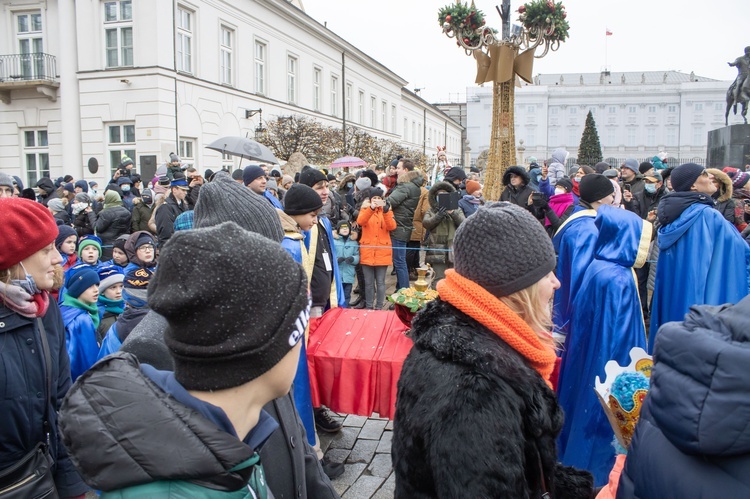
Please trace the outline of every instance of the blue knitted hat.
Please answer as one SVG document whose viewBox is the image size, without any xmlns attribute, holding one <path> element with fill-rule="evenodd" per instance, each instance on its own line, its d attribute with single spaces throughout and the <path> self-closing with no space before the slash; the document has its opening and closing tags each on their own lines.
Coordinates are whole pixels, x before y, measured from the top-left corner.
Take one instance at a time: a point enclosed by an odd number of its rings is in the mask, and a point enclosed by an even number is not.
<svg viewBox="0 0 750 499">
<path fill-rule="evenodd" d="M 98 274 L 94 267 L 86 265 L 76 269 L 70 273 L 66 282 L 66 293 L 72 297 L 77 298 L 89 288 L 100 283 L 100 279 Z"/>
</svg>

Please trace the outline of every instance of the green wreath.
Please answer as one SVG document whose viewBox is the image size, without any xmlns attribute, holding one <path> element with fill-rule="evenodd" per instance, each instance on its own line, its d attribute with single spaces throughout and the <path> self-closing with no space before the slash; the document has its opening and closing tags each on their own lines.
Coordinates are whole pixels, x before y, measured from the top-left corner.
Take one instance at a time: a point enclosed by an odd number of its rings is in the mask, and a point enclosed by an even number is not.
<svg viewBox="0 0 750 499">
<path fill-rule="evenodd" d="M 530 31 L 537 30 L 544 30 L 542 36 L 548 40 L 564 42 L 569 36 L 569 22 L 566 20 L 567 14 L 564 6 L 561 1 L 556 3 L 551 0 L 534 0 L 519 7 L 519 21 L 522 22 L 525 28 Z M 554 25 L 554 30 L 550 31 Z M 532 39 L 536 38 L 532 34 Z"/>
<path fill-rule="evenodd" d="M 482 11 L 460 2 L 456 2 L 440 9 L 438 13 L 438 21 L 441 27 L 448 23 L 457 36 L 464 36 L 463 41 L 466 45 L 476 46 L 480 41 L 480 36 L 476 31 L 485 25 L 485 17 Z"/>
</svg>

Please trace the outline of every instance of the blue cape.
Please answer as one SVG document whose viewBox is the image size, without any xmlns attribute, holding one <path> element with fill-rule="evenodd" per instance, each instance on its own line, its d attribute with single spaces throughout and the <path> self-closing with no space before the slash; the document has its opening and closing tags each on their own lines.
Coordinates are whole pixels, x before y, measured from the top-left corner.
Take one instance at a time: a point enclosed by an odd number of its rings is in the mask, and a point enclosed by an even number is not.
<svg viewBox="0 0 750 499">
<path fill-rule="evenodd" d="M 629 352 L 634 347 L 646 348 L 646 336 L 636 278 L 633 269 L 645 265 L 651 238 L 652 226 L 633 213 L 604 205 L 599 210 L 595 222 L 599 232 L 595 249 L 595 259 L 585 271 L 580 290 L 574 298 L 573 306 L 575 311 L 569 333 L 566 337 L 557 389 L 559 403 L 565 414 L 564 425 L 560 435 L 558 456 L 562 464 L 588 470 L 593 474 L 596 486 L 606 485 L 615 458 L 615 451 L 612 445 L 614 433 L 594 391 L 594 384 L 597 376 L 605 377 L 604 367 L 609 360 L 615 360 L 623 366 L 630 362 Z"/>
<path fill-rule="evenodd" d="M 66 305 L 60 307 L 65 328 L 65 335 L 68 354 L 70 361 L 71 379 L 74 381 L 94 364 L 98 359 L 99 347 L 96 341 L 96 329 L 92 320 L 88 313 L 81 309 Z"/>
<path fill-rule="evenodd" d="M 561 286 L 555 293 L 553 318 L 556 331 L 562 334 L 568 334 L 572 312 L 572 304 L 575 292 L 579 289 L 584 273 L 594 258 L 594 249 L 598 233 L 594 220 L 597 213 L 593 210 L 577 209 L 558 230 L 552 240 L 556 252 L 558 256 L 556 274 Z"/>
<path fill-rule="evenodd" d="M 750 259 L 750 248 L 735 228 L 714 208 L 705 204 L 696 203 L 690 206 L 673 222 L 660 228 L 658 234 L 659 256 L 657 266 L 652 305 L 649 344 L 649 352 L 653 351 L 654 340 L 660 327 L 667 322 L 682 321 L 692 305 L 718 305 L 738 302 L 748 294 L 748 282 Z"/>
</svg>

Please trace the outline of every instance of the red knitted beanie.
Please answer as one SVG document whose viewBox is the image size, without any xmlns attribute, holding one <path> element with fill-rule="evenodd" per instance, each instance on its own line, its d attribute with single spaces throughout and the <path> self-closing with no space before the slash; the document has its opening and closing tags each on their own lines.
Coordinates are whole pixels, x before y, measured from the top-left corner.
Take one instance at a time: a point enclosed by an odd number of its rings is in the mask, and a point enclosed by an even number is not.
<svg viewBox="0 0 750 499">
<path fill-rule="evenodd" d="M 37 252 L 54 241 L 58 232 L 57 226 L 49 210 L 41 204 L 24 198 L 0 198 L 0 241 L 2 241 L 2 249 L 0 253 L 0 270 L 6 270 Z"/>
</svg>

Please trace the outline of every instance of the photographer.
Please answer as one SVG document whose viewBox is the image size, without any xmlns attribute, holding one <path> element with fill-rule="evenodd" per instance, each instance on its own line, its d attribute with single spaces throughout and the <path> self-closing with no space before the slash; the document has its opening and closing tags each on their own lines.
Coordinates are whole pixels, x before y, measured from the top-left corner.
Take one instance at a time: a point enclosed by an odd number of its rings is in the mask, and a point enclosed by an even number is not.
<svg viewBox="0 0 750 499">
<path fill-rule="evenodd" d="M 200 175 L 198 171 L 194 166 L 187 167 L 186 174 L 189 189 L 186 200 L 190 209 L 194 209 L 197 202 L 201 186 L 205 183 L 204 178 Z"/>
</svg>

